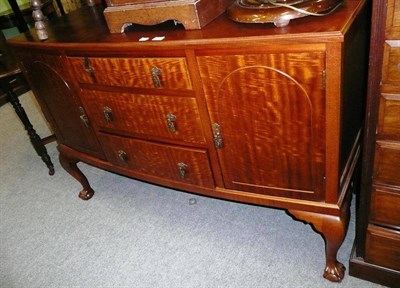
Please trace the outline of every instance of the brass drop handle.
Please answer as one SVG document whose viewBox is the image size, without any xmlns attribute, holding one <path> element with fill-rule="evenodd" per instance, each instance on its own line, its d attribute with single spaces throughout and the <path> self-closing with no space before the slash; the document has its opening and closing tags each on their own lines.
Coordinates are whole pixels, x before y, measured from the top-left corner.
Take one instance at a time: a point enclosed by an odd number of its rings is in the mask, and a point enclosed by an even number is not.
<svg viewBox="0 0 400 288">
<path fill-rule="evenodd" d="M 151 68 L 151 74 L 153 83 L 155 88 L 161 88 L 161 81 L 159 76 L 161 75 L 162 70 L 159 68 L 155 66 Z"/>
<path fill-rule="evenodd" d="M 89 124 L 90 124 L 89 120 L 85 113 L 85 112 L 82 106 L 79 106 L 79 110 L 81 114 L 80 117 L 80 118 L 82 122 L 86 128 L 89 128 Z"/>
<path fill-rule="evenodd" d="M 128 158 L 128 156 L 126 152 L 122 150 L 119 150 L 117 153 L 119 159 L 121 163 L 126 164 L 127 164 Z"/>
<path fill-rule="evenodd" d="M 182 162 L 181 162 L 177 164 L 178 170 L 180 177 L 180 178 L 185 179 L 186 177 L 188 166 L 188 165 Z"/>
<path fill-rule="evenodd" d="M 103 109 L 103 113 L 104 117 L 107 122 L 112 122 L 113 119 L 112 110 L 110 107 L 106 106 Z"/>
<path fill-rule="evenodd" d="M 89 76 L 93 76 L 94 72 L 94 68 L 90 66 L 90 59 L 88 57 L 84 57 L 83 62 L 85 71 L 89 74 L 91 75 Z"/>
<path fill-rule="evenodd" d="M 171 132 L 175 132 L 176 130 L 175 124 L 174 123 L 176 120 L 176 116 L 172 114 L 167 114 L 166 116 L 167 126 L 169 131 Z"/>
<path fill-rule="evenodd" d="M 218 123 L 214 123 L 212 126 L 213 134 L 214 145 L 216 149 L 219 149 L 223 147 L 223 141 L 220 129 L 220 125 Z"/>
</svg>

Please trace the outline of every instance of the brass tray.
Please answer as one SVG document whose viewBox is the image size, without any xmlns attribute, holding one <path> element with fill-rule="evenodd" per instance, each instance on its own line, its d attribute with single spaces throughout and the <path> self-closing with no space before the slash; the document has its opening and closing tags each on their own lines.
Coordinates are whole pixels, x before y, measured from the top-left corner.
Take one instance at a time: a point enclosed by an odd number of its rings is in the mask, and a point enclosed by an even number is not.
<svg viewBox="0 0 400 288">
<path fill-rule="evenodd" d="M 339 7 L 344 0 L 236 0 L 227 10 L 228 17 L 234 21 L 246 23 L 273 23 L 278 27 L 283 27 L 289 24 L 290 20 L 307 16 L 324 16 L 331 13 Z"/>
</svg>

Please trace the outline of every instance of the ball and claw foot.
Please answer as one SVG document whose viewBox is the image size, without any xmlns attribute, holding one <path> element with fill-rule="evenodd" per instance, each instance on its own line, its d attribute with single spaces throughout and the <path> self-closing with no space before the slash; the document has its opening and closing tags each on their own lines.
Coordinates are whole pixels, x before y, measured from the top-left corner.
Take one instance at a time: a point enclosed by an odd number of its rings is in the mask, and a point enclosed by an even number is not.
<svg viewBox="0 0 400 288">
<path fill-rule="evenodd" d="M 83 200 L 87 200 L 91 199 L 94 194 L 94 191 L 90 189 L 91 190 L 87 190 L 86 189 L 82 190 L 79 194 L 79 198 L 81 198 Z"/>
<path fill-rule="evenodd" d="M 324 272 L 323 277 L 328 280 L 334 282 L 341 282 L 341 281 L 344 277 L 345 272 L 346 268 L 345 267 L 342 263 L 338 262 L 334 263 L 336 264 L 331 265 L 327 265 Z"/>
</svg>

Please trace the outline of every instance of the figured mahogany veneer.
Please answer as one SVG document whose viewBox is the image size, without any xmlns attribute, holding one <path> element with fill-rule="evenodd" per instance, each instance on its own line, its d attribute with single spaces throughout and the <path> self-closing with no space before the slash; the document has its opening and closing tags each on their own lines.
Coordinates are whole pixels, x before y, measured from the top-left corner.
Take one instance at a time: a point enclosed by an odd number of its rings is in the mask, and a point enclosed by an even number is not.
<svg viewBox="0 0 400 288">
<path fill-rule="evenodd" d="M 201 30 L 186 31 L 180 27 L 139 29 L 123 34 L 109 34 L 103 15 L 103 7 L 87 7 L 59 19 L 47 28 L 49 39 L 43 42 L 30 33 L 20 35 L 10 41 L 42 107 L 57 136 L 60 160 L 64 168 L 82 184 L 81 199 L 90 199 L 94 192 L 85 176 L 75 165 L 80 161 L 131 177 L 170 187 L 217 198 L 285 209 L 290 215 L 313 226 L 326 239 L 326 263 L 324 277 L 332 281 L 340 281 L 344 275 L 344 265 L 337 261 L 336 256 L 346 234 L 351 196 L 349 189 L 360 152 L 360 139 L 363 114 L 366 62 L 365 12 L 363 0 L 348 0 L 332 15 L 320 19 L 306 18 L 293 21 L 289 27 L 280 30 L 271 25 L 237 24 L 222 15 Z M 150 40 L 156 36 L 165 36 L 163 41 Z"/>
</svg>

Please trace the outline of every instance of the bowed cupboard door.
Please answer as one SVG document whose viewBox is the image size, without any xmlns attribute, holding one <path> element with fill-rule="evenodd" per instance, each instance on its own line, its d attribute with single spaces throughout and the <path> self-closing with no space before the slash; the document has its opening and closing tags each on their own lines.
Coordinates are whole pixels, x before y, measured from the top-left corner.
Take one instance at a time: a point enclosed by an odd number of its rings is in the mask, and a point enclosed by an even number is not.
<svg viewBox="0 0 400 288">
<path fill-rule="evenodd" d="M 21 59 L 27 78 L 30 83 L 36 97 L 37 97 L 45 115 L 55 133 L 58 143 L 99 158 L 104 158 L 90 121 L 78 97 L 68 73 L 68 69 L 62 56 L 55 54 L 44 54 L 40 55 L 34 51 L 32 53 L 26 52 L 18 52 L 18 57 Z"/>
<path fill-rule="evenodd" d="M 278 52 L 249 54 L 245 55 L 225 51 L 220 55 L 216 52 L 205 55 L 199 55 L 197 59 L 213 130 L 215 146 L 217 150 L 225 188 L 269 195 L 311 200 L 318 200 L 324 197 L 325 159 L 325 83 L 325 56 L 324 51 L 283 53 Z"/>
</svg>

